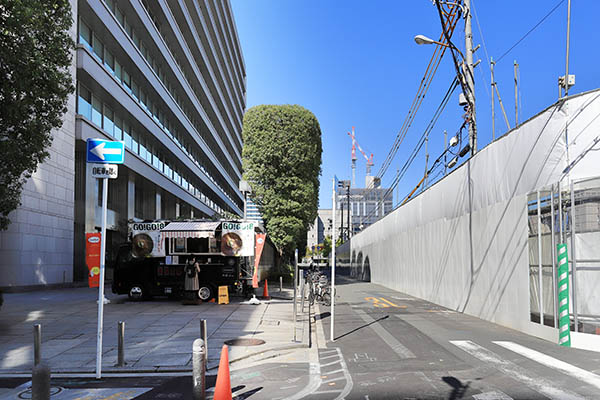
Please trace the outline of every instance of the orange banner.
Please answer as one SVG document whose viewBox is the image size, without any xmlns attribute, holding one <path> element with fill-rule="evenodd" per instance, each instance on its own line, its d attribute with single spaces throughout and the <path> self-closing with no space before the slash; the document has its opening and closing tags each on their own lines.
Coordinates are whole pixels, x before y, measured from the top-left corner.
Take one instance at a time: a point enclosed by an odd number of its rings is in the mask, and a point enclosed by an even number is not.
<svg viewBox="0 0 600 400">
<path fill-rule="evenodd" d="M 252 279 L 252 284 L 253 288 L 258 288 L 258 268 L 264 245 L 266 237 L 266 234 L 256 234 L 255 258 L 253 278 Z"/>
<path fill-rule="evenodd" d="M 101 233 L 86 233 L 86 264 L 87 264 L 89 273 L 88 276 L 89 288 L 99 287 L 100 264 L 101 238 Z"/>
</svg>

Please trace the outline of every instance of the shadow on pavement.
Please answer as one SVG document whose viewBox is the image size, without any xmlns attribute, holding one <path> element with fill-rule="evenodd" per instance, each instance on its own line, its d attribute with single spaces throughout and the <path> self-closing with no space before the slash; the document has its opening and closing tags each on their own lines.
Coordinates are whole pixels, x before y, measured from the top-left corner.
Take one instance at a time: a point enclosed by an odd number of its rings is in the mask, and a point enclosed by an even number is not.
<svg viewBox="0 0 600 400">
<path fill-rule="evenodd" d="M 366 324 L 356 328 L 350 331 L 339 336 L 334 339 L 335 340 L 341 339 L 341 338 L 351 334 L 359 330 L 364 328 L 381 321 L 386 319 L 389 318 L 389 315 L 385 315 L 385 316 Z"/>
</svg>

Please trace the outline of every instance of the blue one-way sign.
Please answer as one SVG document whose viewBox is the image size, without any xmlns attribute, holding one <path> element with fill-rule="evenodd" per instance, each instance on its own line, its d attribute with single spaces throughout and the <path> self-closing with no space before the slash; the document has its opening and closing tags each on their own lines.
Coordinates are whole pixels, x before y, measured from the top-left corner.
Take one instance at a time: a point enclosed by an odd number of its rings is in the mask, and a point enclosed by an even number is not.
<svg viewBox="0 0 600 400">
<path fill-rule="evenodd" d="M 87 163 L 101 163 L 120 164 L 124 163 L 124 142 L 120 141 L 112 141 L 100 139 L 87 139 Z"/>
</svg>

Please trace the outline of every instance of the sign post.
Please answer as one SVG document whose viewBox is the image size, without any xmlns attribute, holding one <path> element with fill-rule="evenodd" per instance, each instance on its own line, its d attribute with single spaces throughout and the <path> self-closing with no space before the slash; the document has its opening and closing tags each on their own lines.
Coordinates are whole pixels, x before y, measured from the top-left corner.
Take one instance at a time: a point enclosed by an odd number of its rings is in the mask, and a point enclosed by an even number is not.
<svg viewBox="0 0 600 400">
<path fill-rule="evenodd" d="M 332 263 L 331 276 L 331 307 L 330 330 L 330 339 L 333 343 L 334 339 L 334 317 L 335 295 L 335 281 L 336 253 L 336 203 L 337 198 L 336 193 L 338 182 L 337 177 L 334 177 L 333 182 L 332 205 L 332 209 L 333 217 L 332 215 L 333 224 L 331 250 Z"/>
<path fill-rule="evenodd" d="M 102 353 L 103 312 L 104 300 L 105 264 L 106 236 L 107 203 L 108 199 L 108 179 L 115 179 L 118 175 L 118 168 L 116 164 L 122 164 L 124 161 L 124 142 L 118 142 L 99 139 L 87 139 L 87 162 L 97 164 L 92 166 L 92 177 L 102 179 L 102 213 L 101 234 L 100 257 L 100 270 L 98 304 L 97 354 L 96 361 L 96 379 L 101 379 Z"/>
</svg>

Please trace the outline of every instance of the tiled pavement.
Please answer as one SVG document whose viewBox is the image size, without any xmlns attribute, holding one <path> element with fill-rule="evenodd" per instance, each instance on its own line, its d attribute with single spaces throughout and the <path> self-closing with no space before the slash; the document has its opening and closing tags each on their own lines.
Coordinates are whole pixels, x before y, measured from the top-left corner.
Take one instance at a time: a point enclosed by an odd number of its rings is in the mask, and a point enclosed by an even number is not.
<svg viewBox="0 0 600 400">
<path fill-rule="evenodd" d="M 268 356 L 294 348 L 307 348 L 309 339 L 308 309 L 298 306 L 298 321 L 296 325 L 296 342 L 294 336 L 292 291 L 288 289 L 271 291 L 274 298 L 253 306 L 234 297 L 229 305 L 206 303 L 198 305 L 182 305 L 178 300 L 156 299 L 145 302 L 130 302 L 127 297 L 114 295 L 108 289 L 106 295 L 112 301 L 104 307 L 103 353 L 102 372 L 138 372 L 191 371 L 192 342 L 200 336 L 200 319 L 207 319 L 208 337 L 208 363 L 209 373 L 218 366 L 221 349 L 226 340 L 241 338 L 263 339 L 266 343 L 255 346 L 229 346 L 229 358 L 231 363 L 257 355 Z M 70 288 L 32 292 L 5 294 L 5 303 L 0 312 L 0 375 L 31 373 L 33 354 L 33 325 L 42 324 L 42 357 L 50 365 L 52 372 L 90 373 L 95 371 L 96 358 L 97 310 L 97 290 L 86 288 Z M 125 367 L 117 367 L 117 321 L 125 321 Z"/>
</svg>

